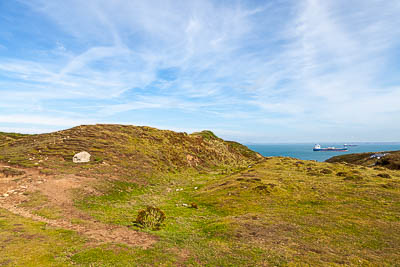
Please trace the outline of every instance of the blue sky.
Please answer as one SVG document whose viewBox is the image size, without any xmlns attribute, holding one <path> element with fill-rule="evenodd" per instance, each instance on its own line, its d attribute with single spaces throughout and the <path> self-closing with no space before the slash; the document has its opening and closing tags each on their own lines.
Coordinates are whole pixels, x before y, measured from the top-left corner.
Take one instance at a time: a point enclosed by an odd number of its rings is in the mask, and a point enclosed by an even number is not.
<svg viewBox="0 0 400 267">
<path fill-rule="evenodd" d="M 246 1 L 170 0 L 151 1 L 105 0 L 10 0 L 0 2 L 0 131 L 38 133 L 64 129 L 81 124 L 112 123 L 143 125 L 188 132 L 210 129 L 222 137 L 244 142 L 394 141 L 399 141 L 400 117 L 400 1 L 374 0 L 296 0 Z"/>
</svg>

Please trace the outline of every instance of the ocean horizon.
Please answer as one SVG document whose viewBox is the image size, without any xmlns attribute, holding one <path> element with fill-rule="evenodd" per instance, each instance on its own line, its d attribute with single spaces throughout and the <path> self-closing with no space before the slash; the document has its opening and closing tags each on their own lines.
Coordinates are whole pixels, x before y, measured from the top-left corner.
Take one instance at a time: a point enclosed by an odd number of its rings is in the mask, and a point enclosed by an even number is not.
<svg viewBox="0 0 400 267">
<path fill-rule="evenodd" d="M 284 156 L 291 157 L 303 160 L 314 160 L 322 162 L 334 156 L 347 154 L 372 152 L 391 151 L 400 150 L 400 142 L 324 142 L 319 143 L 323 147 L 334 147 L 338 148 L 343 147 L 344 144 L 357 145 L 349 147 L 347 152 L 329 151 L 313 151 L 313 148 L 316 143 L 272 143 L 246 144 L 246 146 L 266 157 L 273 156 Z"/>
</svg>

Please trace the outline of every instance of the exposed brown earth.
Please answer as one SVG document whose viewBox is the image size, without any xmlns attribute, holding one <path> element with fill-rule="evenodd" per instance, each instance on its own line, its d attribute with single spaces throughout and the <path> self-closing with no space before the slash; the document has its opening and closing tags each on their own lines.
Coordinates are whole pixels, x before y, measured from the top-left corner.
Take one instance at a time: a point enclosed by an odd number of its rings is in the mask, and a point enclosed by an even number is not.
<svg viewBox="0 0 400 267">
<path fill-rule="evenodd" d="M 19 171 L 24 174 L 10 177 L 0 174 L 0 207 L 18 215 L 38 221 L 46 223 L 48 226 L 62 228 L 75 231 L 93 241 L 97 243 L 116 243 L 125 244 L 131 246 L 140 246 L 146 248 L 151 246 L 156 240 L 156 238 L 148 234 L 132 230 L 126 227 L 120 226 L 110 225 L 98 222 L 74 208 L 72 199 L 71 190 L 84 187 L 83 188 L 87 190 L 92 190 L 89 185 L 95 179 L 73 175 L 49 176 L 40 175 L 39 171 L 35 169 L 10 167 L 4 164 L 0 163 L 0 169 Z M 39 192 L 48 199 L 47 206 L 50 202 L 50 206 L 59 209 L 63 217 L 58 219 L 51 219 L 32 213 L 35 212 L 28 207 L 23 207 L 30 194 Z M 80 219 L 82 223 L 72 223 L 73 219 Z"/>
</svg>

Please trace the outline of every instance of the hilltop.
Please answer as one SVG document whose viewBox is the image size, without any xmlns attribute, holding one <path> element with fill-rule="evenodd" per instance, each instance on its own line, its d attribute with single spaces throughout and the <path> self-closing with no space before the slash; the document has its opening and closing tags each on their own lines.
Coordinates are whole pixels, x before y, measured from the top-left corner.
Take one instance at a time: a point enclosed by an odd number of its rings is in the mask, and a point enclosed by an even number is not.
<svg viewBox="0 0 400 267">
<path fill-rule="evenodd" d="M 224 169 L 234 169 L 243 167 L 258 161 L 263 157 L 259 154 L 236 142 L 222 140 L 209 131 L 190 134 L 157 129 L 149 127 L 144 127 L 121 125 L 83 125 L 66 130 L 47 134 L 23 135 L 0 133 L 0 159 L 10 164 L 25 167 L 33 167 L 38 168 L 45 172 L 75 172 L 79 171 L 86 172 L 116 173 L 116 168 L 119 176 L 149 175 L 162 172 L 174 172 L 192 168 L 197 170 Z M 73 155 L 82 151 L 88 151 L 92 156 L 92 163 L 84 165 L 73 164 L 71 160 Z"/>
<path fill-rule="evenodd" d="M 36 135 L 0 134 L 0 265 L 9 266 L 297 266 L 301 265 L 320 266 L 357 266 L 396 265 L 400 259 L 400 170 L 339 163 L 322 163 L 283 157 L 264 157 L 238 143 L 224 140 L 209 131 L 188 134 L 146 127 L 115 125 L 87 125 L 53 133 Z M 147 206 L 157 207 L 165 213 L 166 219 L 158 229 L 143 228 L 135 222 L 137 215 Z M 90 163 L 72 163 L 73 154 L 86 150 L 92 155 Z"/>
</svg>

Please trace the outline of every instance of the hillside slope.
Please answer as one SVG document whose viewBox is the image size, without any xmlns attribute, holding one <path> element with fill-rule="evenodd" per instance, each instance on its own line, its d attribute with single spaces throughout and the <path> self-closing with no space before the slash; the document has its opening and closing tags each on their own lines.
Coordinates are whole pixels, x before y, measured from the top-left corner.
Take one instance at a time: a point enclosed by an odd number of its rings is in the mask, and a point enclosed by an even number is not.
<svg viewBox="0 0 400 267">
<path fill-rule="evenodd" d="M 206 131 L 192 134 L 180 133 L 148 127 L 142 127 L 119 125 L 85 125 L 62 131 L 47 134 L 29 135 L 18 138 L 12 139 L 7 136 L 0 140 L 0 160 L 20 166 L 41 168 L 44 172 L 58 171 L 56 172 L 99 171 L 103 173 L 117 173 L 121 176 L 140 174 L 149 174 L 161 172 L 173 172 L 191 168 L 198 170 L 206 170 L 218 168 L 239 168 L 256 162 L 263 158 L 259 154 L 238 143 L 225 141 L 217 137 L 213 133 Z M 93 156 L 90 164 L 72 164 L 73 155 L 82 151 L 87 151 Z"/>
<path fill-rule="evenodd" d="M 10 143 L 14 141 L 25 137 L 29 135 L 27 135 L 14 133 L 8 133 L 0 132 L 0 146 L 5 144 Z"/>
<path fill-rule="evenodd" d="M 342 162 L 352 164 L 366 166 L 370 166 L 383 167 L 394 170 L 400 170 L 400 151 L 388 151 L 384 152 L 359 153 L 343 155 L 333 157 L 325 161 L 331 163 Z"/>
<path fill-rule="evenodd" d="M 400 260 L 400 171 L 381 168 L 335 163 L 322 163 L 282 157 L 265 158 L 237 143 L 224 141 L 208 131 L 188 135 L 146 127 L 111 125 L 79 126 L 51 134 L 22 136 L 0 143 L 0 253 L 0 266 L 396 266 Z M 136 223 L 137 214 L 148 206 L 158 207 L 167 217 L 158 229 L 144 228 Z M 90 163 L 72 164 L 73 154 L 84 150 L 94 155 Z"/>
</svg>

